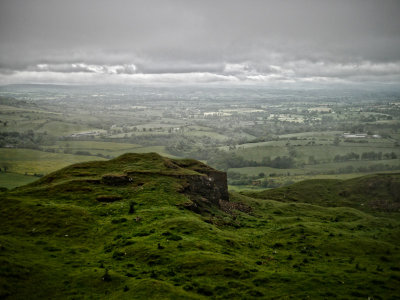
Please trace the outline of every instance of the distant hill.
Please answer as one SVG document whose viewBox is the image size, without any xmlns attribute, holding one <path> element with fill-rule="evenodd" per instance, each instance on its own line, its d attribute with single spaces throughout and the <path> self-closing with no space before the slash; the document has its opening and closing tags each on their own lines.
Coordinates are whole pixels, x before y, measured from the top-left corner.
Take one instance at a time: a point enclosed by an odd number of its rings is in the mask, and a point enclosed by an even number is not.
<svg viewBox="0 0 400 300">
<path fill-rule="evenodd" d="M 398 175 L 379 175 L 344 181 L 308 181 L 283 188 L 260 193 L 228 194 L 225 174 L 195 160 L 174 160 L 150 152 L 149 154 L 126 154 L 112 160 L 75 164 L 48 175 L 33 183 L 0 194 L 0 299 L 285 299 L 398 299 L 400 282 L 400 215 L 397 211 L 398 195 Z M 373 199 L 379 199 L 388 205 L 375 205 Z"/>
<path fill-rule="evenodd" d="M 350 207 L 370 212 L 376 211 L 393 212 L 400 212 L 400 173 L 394 174 L 378 174 L 361 177 L 348 180 L 309 180 L 297 183 L 290 186 L 259 192 L 245 192 L 242 194 L 252 197 L 262 199 L 268 199 L 286 202 L 300 202 L 331 207 L 337 207 L 341 206 Z"/>
</svg>

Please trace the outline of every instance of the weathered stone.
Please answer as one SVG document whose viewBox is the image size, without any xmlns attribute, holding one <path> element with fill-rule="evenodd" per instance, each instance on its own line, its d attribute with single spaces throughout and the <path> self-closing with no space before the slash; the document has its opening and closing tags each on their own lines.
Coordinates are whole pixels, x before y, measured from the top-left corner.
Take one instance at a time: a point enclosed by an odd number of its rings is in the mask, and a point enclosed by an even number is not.
<svg viewBox="0 0 400 300">
<path fill-rule="evenodd" d="M 208 202 L 219 207 L 220 203 L 220 200 L 229 201 L 229 197 L 227 185 L 227 178 L 226 173 L 217 171 L 211 171 L 207 170 L 207 173 L 203 175 L 184 175 L 178 176 L 184 180 L 183 188 L 181 192 L 190 196 L 195 196 L 197 197 L 192 197 L 194 202 Z"/>
<path fill-rule="evenodd" d="M 132 182 L 132 178 L 127 175 L 123 174 L 107 174 L 102 176 L 102 182 L 107 185 L 118 186 L 122 185 L 126 185 Z"/>
</svg>

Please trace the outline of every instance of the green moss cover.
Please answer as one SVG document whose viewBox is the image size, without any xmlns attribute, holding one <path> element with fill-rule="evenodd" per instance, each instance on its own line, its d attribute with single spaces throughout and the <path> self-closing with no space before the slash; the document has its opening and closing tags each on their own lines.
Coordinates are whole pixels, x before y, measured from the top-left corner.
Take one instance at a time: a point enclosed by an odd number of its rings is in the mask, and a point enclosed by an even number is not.
<svg viewBox="0 0 400 300">
<path fill-rule="evenodd" d="M 212 205 L 200 214 L 184 208 L 191 199 L 183 192 L 184 176 L 201 176 L 214 170 L 197 161 L 168 159 L 155 154 L 128 154 L 109 161 L 81 163 L 62 169 L 28 185 L 0 194 L 0 299 L 227 299 L 368 299 L 400 299 L 400 217 L 396 207 L 399 175 L 390 175 L 390 185 L 386 174 L 340 182 L 331 180 L 300 183 L 284 188 L 251 195 L 230 194 L 231 210 Z M 375 197 L 391 206 L 389 211 L 369 204 Z"/>
</svg>

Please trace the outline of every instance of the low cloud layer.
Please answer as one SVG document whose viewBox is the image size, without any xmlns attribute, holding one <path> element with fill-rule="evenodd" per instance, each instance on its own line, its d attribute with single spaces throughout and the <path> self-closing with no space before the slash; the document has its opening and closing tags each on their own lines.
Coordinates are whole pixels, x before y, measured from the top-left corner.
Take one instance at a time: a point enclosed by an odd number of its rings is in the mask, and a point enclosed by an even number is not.
<svg viewBox="0 0 400 300">
<path fill-rule="evenodd" d="M 365 83 L 400 84 L 400 1 L 381 1 L 359 0 L 341 1 L 294 0 L 282 1 L 240 0 L 198 1 L 184 0 L 113 1 L 5 0 L 0 3 L 0 84 L 17 83 L 78 83 L 99 84 L 110 83 L 123 84 L 161 82 L 174 83 L 208 83 L 257 84 L 302 82 Z"/>
</svg>

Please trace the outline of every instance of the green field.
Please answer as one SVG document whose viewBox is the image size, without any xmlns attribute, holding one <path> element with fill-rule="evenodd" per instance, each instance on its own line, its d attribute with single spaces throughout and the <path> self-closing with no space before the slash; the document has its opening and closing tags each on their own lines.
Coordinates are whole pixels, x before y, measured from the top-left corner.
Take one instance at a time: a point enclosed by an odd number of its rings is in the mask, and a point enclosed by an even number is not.
<svg viewBox="0 0 400 300">
<path fill-rule="evenodd" d="M 261 161 L 263 158 L 268 156 L 273 157 L 285 155 L 288 155 L 288 150 L 284 147 L 277 145 L 275 146 L 271 145 L 273 146 L 261 146 L 257 147 L 257 146 L 245 148 L 238 147 L 238 150 L 234 151 L 240 156 L 241 156 L 246 159 L 249 159 L 257 161 Z"/>
<path fill-rule="evenodd" d="M 201 131 L 191 131 L 185 132 L 185 135 L 189 136 L 198 137 L 208 137 L 217 140 L 226 140 L 228 137 L 218 133 L 210 131 L 205 131 L 199 130 Z"/>
<path fill-rule="evenodd" d="M 47 174 L 61 168 L 74 163 L 87 161 L 100 160 L 104 160 L 103 158 L 92 156 L 75 155 L 59 153 L 52 153 L 28 149 L 8 149 L 0 148 L 0 166 L 3 170 L 6 165 L 8 172 L 31 175 L 35 174 Z"/>
<path fill-rule="evenodd" d="M 303 180 L 318 178 L 332 178 L 345 179 L 380 171 L 392 172 L 400 169 L 400 149 L 392 138 L 372 138 L 364 139 L 364 142 L 346 142 L 344 138 L 340 138 L 335 146 L 333 142 L 338 132 L 308 132 L 306 133 L 283 135 L 288 139 L 239 145 L 236 149 L 230 150 L 226 147 L 221 147 L 226 150 L 227 156 L 235 154 L 247 161 L 247 165 L 255 161 L 260 165 L 264 158 L 268 157 L 272 159 L 285 156 L 292 158 L 291 168 L 274 168 L 267 166 L 250 166 L 227 168 L 228 174 L 237 173 L 243 175 L 240 180 L 230 180 L 231 184 L 244 184 L 230 187 L 236 190 L 251 189 L 261 189 L 260 183 L 270 182 L 273 187 Z M 364 159 L 341 161 L 335 161 L 335 157 L 354 153 L 361 158 L 364 153 L 381 153 L 382 159 L 368 160 Z M 396 155 L 395 159 L 385 159 L 385 154 Z M 247 184 L 234 182 L 243 182 L 247 180 Z"/>
<path fill-rule="evenodd" d="M 4 187 L 10 189 L 20 186 L 28 184 L 34 181 L 39 179 L 38 177 L 25 175 L 14 173 L 4 172 L 0 172 L 0 187 Z"/>
<path fill-rule="evenodd" d="M 336 171 L 342 168 L 347 168 L 345 167 L 351 166 L 355 168 L 362 167 L 367 167 L 379 164 L 382 164 L 391 166 L 395 166 L 399 168 L 400 168 L 400 164 L 399 160 L 395 159 L 390 159 L 392 160 L 379 160 L 367 161 L 369 160 L 361 161 L 356 161 L 340 162 L 330 163 L 311 165 L 307 165 L 303 168 L 307 171 L 314 172 L 325 172 Z"/>
<path fill-rule="evenodd" d="M 232 168 L 228 169 L 228 173 L 230 171 L 248 175 L 251 176 L 257 176 L 261 173 L 265 173 L 265 176 L 269 176 L 270 174 L 274 174 L 278 176 L 285 176 L 292 175 L 301 175 L 305 173 L 306 172 L 302 169 L 280 169 L 268 167 L 245 167 L 241 168 Z"/>
<path fill-rule="evenodd" d="M 0 88 L 0 163 L 11 172 L 22 174 L 46 174 L 68 164 L 88 160 L 109 159 L 127 153 L 156 152 L 168 157 L 193 158 L 206 162 L 219 170 L 231 171 L 229 181 L 241 184 L 237 177 L 232 177 L 232 172 L 240 173 L 247 184 L 239 187 L 254 188 L 253 182 L 260 173 L 264 173 L 266 179 L 274 179 L 276 184 L 284 185 L 296 181 L 322 176 L 332 176 L 336 178 L 347 178 L 349 174 L 361 175 L 373 172 L 391 172 L 399 168 L 400 148 L 400 108 L 397 97 L 391 98 L 384 93 L 373 97 L 354 91 L 344 95 L 339 91 L 319 91 L 320 96 L 311 95 L 317 91 L 292 91 L 287 94 L 269 90 L 247 89 L 200 89 L 189 87 L 171 90 L 158 87 L 137 87 L 131 90 L 117 88 L 100 92 L 92 87 L 13 86 Z M 379 158 L 350 160 L 344 156 L 352 153 L 360 156 L 368 152 L 381 153 Z M 230 115 L 206 115 L 211 112 L 229 112 Z M 95 134 L 72 135 L 95 130 Z M 277 163 L 268 162 L 280 157 L 281 161 Z"/>
<path fill-rule="evenodd" d="M 85 132 L 94 130 L 98 130 L 96 128 L 92 128 L 88 126 L 81 124 L 76 124 L 63 121 L 51 121 L 43 124 L 43 125 L 36 129 L 39 132 L 46 132 L 53 135 L 58 136 L 66 136 L 70 135 L 74 133 Z"/>
<path fill-rule="evenodd" d="M 132 151 L 130 152 L 135 153 L 142 153 L 155 152 L 161 155 L 167 156 L 170 157 L 174 157 L 174 156 L 170 154 L 165 150 L 165 146 L 150 146 L 146 147 L 140 147 L 136 148 Z"/>
<path fill-rule="evenodd" d="M 360 144 L 342 142 L 339 146 L 335 146 L 330 142 L 323 143 L 315 142 L 319 145 L 304 145 L 309 142 L 301 141 L 289 141 L 292 148 L 297 152 L 296 159 L 306 161 L 310 156 L 314 156 L 315 160 L 320 160 L 325 162 L 330 161 L 337 155 L 344 155 L 353 152 L 360 155 L 365 152 L 371 152 L 369 151 L 387 153 L 394 152 L 400 156 L 400 148 L 394 146 L 394 142 L 382 141 L 375 141 L 372 143 Z M 250 148 L 249 146 L 242 148 L 242 145 L 238 147 L 237 154 L 245 158 L 257 161 L 261 161 L 263 157 L 272 157 L 289 155 L 288 149 L 285 145 L 289 142 L 285 141 L 276 141 L 272 142 L 255 143 Z"/>
<path fill-rule="evenodd" d="M 55 147 L 59 147 L 63 149 L 72 148 L 70 149 L 77 150 L 86 150 L 101 151 L 101 150 L 113 152 L 114 151 L 121 151 L 133 149 L 139 147 L 140 147 L 140 145 L 125 143 L 106 142 L 96 141 L 61 141 L 57 143 Z"/>
<path fill-rule="evenodd" d="M 86 151 L 92 154 L 96 154 L 109 155 L 115 157 L 127 152 L 133 152 L 142 146 L 136 144 L 122 143 L 109 142 L 95 141 L 58 141 L 55 145 L 47 147 L 49 149 L 53 149 L 61 152 L 66 151 L 70 151 L 74 153 L 78 151 Z"/>
</svg>

